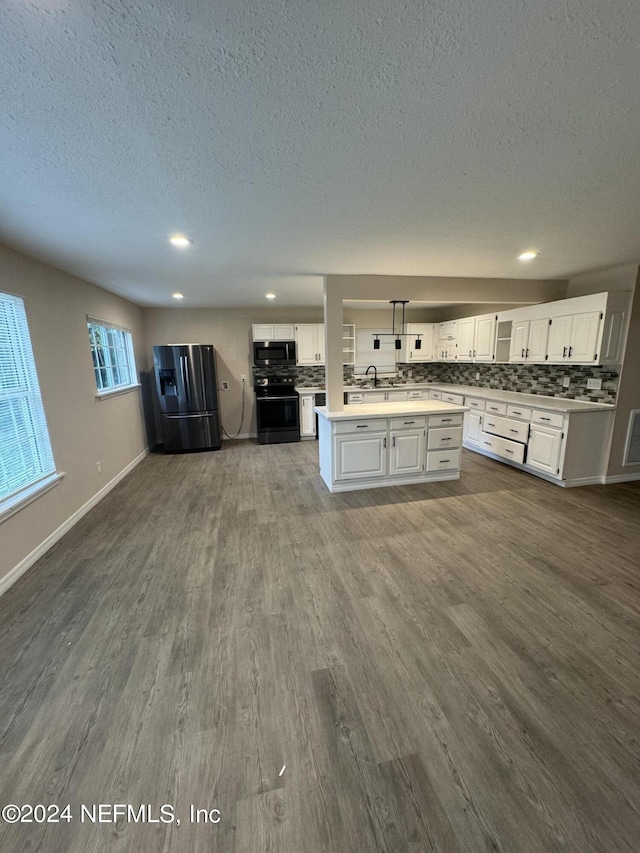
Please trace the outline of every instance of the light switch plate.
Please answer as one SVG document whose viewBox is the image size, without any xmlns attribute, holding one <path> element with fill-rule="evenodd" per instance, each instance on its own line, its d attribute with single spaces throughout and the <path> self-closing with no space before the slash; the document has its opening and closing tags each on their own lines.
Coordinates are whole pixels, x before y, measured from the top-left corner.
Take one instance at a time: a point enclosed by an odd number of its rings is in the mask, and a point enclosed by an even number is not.
<svg viewBox="0 0 640 853">
<path fill-rule="evenodd" d="M 564 378 L 563 376 L 563 381 L 562 383 L 564 388 L 568 388 L 570 385 L 570 378 L 569 376 L 565 376 Z"/>
<path fill-rule="evenodd" d="M 592 390 L 601 390 L 602 386 L 602 378 L 587 378 L 587 389 Z"/>
</svg>

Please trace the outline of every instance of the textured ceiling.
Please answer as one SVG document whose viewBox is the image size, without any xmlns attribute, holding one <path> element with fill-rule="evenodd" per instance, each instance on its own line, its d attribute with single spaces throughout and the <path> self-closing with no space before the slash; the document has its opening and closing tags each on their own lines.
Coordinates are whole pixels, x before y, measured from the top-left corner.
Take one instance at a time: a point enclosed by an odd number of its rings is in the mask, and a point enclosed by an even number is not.
<svg viewBox="0 0 640 853">
<path fill-rule="evenodd" d="M 320 303 L 323 272 L 557 278 L 640 259 L 640 3 L 611 1 L 442 0 L 438 2 L 387 0 L 234 0 L 107 0 L 3 0 L 0 12 L 0 240 L 144 304 L 170 304 L 173 289 L 185 291 L 185 305 L 263 305 L 266 290 L 276 291 L 279 305 Z M 167 244 L 167 236 L 176 230 L 191 236 L 195 245 L 179 253 Z M 526 267 L 515 256 L 531 246 L 542 252 L 538 260 Z"/>
</svg>

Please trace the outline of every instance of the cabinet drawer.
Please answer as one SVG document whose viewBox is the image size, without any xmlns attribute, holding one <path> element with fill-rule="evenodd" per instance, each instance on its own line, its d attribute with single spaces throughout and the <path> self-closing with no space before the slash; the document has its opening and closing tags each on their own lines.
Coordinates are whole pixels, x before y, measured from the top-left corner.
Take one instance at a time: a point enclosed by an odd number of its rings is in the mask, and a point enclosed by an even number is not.
<svg viewBox="0 0 640 853">
<path fill-rule="evenodd" d="M 441 415 L 430 415 L 428 421 L 429 428 L 440 426 L 449 427 L 461 426 L 463 421 L 463 414 L 443 414 Z"/>
<path fill-rule="evenodd" d="M 532 409 L 516 405 L 507 405 L 507 416 L 529 421 L 531 420 Z"/>
<path fill-rule="evenodd" d="M 488 400 L 485 406 L 485 411 L 492 414 L 501 415 L 507 415 L 507 404 L 499 402 Z"/>
<path fill-rule="evenodd" d="M 362 404 L 364 401 L 364 395 L 361 393 L 354 393 L 348 392 L 347 396 L 347 400 L 348 404 Z"/>
<path fill-rule="evenodd" d="M 427 453 L 427 459 L 426 470 L 429 471 L 456 469 L 460 469 L 460 455 L 461 453 L 459 449 L 443 450 L 432 451 Z"/>
<path fill-rule="evenodd" d="M 562 428 L 564 425 L 564 414 L 562 413 L 537 410 L 533 410 L 531 419 L 532 423 L 538 423 L 547 426 Z"/>
<path fill-rule="evenodd" d="M 467 397 L 465 400 L 465 405 L 471 409 L 475 410 L 484 411 L 485 409 L 485 402 L 486 401 L 471 397 Z"/>
<path fill-rule="evenodd" d="M 525 445 L 483 432 L 480 438 L 480 447 L 483 449 L 509 460 L 521 463 L 524 461 Z"/>
<path fill-rule="evenodd" d="M 423 400 L 423 390 L 409 390 L 408 393 L 408 400 Z M 429 392 L 424 392 L 427 393 Z"/>
<path fill-rule="evenodd" d="M 423 429 L 426 425 L 426 416 L 406 416 L 404 417 L 398 417 L 390 419 L 390 425 L 391 429 Z"/>
<path fill-rule="evenodd" d="M 383 432 L 387 431 L 387 419 L 383 418 L 377 419 L 369 419 L 353 420 L 337 421 L 335 424 L 335 434 Z"/>
<path fill-rule="evenodd" d="M 458 405 L 464 405 L 464 397 L 461 395 L 442 392 L 442 401 Z"/>
<path fill-rule="evenodd" d="M 455 448 L 460 446 L 462 438 L 462 427 L 453 427 L 451 428 L 429 428 L 428 434 L 427 445 L 428 450 L 443 449 L 450 447 Z"/>
<path fill-rule="evenodd" d="M 429 393 L 429 399 L 434 400 L 442 400 L 442 392 L 440 391 L 434 390 L 430 390 Z"/>
<path fill-rule="evenodd" d="M 490 433 L 506 438 L 527 444 L 529 431 L 529 423 L 503 417 L 493 415 L 486 413 L 484 417 L 484 431 Z"/>
</svg>

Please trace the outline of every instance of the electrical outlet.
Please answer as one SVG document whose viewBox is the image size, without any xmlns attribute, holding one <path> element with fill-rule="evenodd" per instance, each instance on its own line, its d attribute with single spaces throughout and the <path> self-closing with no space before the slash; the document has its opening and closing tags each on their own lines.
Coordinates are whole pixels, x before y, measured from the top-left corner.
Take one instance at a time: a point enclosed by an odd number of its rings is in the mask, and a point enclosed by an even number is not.
<svg viewBox="0 0 640 853">
<path fill-rule="evenodd" d="M 96 464 L 97 473 L 100 474 L 101 474 L 102 470 L 100 461 L 97 461 Z"/>
<path fill-rule="evenodd" d="M 243 383 L 246 382 L 246 375 L 242 374 L 241 376 L 241 380 Z"/>
<path fill-rule="evenodd" d="M 602 386 L 602 378 L 587 378 L 587 389 L 592 390 L 601 390 Z"/>
<path fill-rule="evenodd" d="M 564 388 L 568 388 L 570 385 L 570 377 L 568 376 L 564 376 L 563 379 L 562 384 Z"/>
<path fill-rule="evenodd" d="M 227 381 L 222 381 L 221 386 L 222 386 L 222 390 L 229 390 L 229 382 Z"/>
<path fill-rule="evenodd" d="M 413 372 L 410 368 L 407 372 L 408 379 L 413 377 Z"/>
<path fill-rule="evenodd" d="M 480 380 L 480 373 L 476 371 L 475 376 L 476 381 Z"/>
</svg>

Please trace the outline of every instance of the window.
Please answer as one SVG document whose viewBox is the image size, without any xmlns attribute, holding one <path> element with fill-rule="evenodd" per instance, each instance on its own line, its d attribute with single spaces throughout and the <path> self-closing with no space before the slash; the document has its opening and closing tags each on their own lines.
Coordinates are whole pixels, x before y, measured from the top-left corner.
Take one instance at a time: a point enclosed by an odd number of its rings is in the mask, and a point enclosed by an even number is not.
<svg viewBox="0 0 640 853">
<path fill-rule="evenodd" d="M 133 387 L 137 387 L 132 338 L 130 330 L 125 327 L 88 317 L 87 322 L 92 355 L 97 389 L 99 394 L 111 391 Z"/>
<path fill-rule="evenodd" d="M 23 300 L 16 296 L 0 293 L 0 517 L 59 480 L 55 467 L 36 371 Z"/>
</svg>

